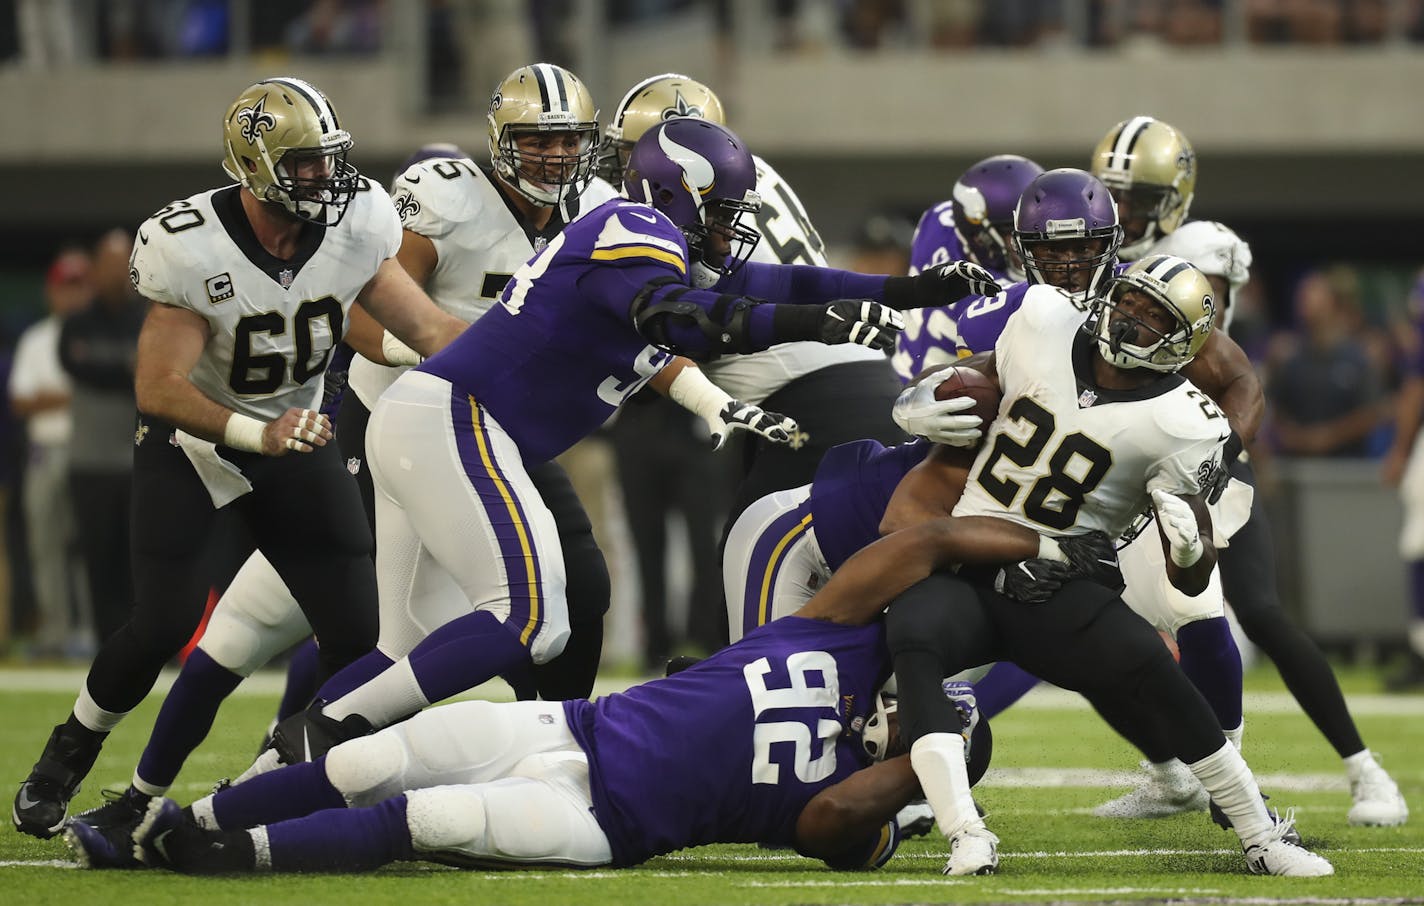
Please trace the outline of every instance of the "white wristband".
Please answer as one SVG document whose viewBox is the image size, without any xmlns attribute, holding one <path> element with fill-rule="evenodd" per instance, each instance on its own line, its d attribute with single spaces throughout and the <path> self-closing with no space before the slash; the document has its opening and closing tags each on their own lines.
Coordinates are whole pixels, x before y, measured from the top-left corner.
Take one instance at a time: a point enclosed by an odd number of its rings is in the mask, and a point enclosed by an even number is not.
<svg viewBox="0 0 1424 906">
<path fill-rule="evenodd" d="M 421 364 L 423 357 L 418 353 L 388 331 L 383 331 L 381 348 L 383 357 L 390 366 L 412 366 Z"/>
<path fill-rule="evenodd" d="M 719 417 L 720 412 L 732 398 L 708 379 L 699 367 L 690 366 L 683 369 L 674 379 L 668 389 L 668 397 L 674 402 L 704 419 L 710 422 Z"/>
<path fill-rule="evenodd" d="M 1041 535 L 1039 545 L 1038 558 L 1052 560 L 1065 563 L 1069 562 L 1067 557 L 1063 553 L 1060 546 L 1054 538 L 1045 535 Z"/>
<path fill-rule="evenodd" d="M 267 423 L 235 412 L 229 418 L 224 429 L 223 444 L 234 449 L 257 453 L 261 453 L 263 448 L 263 434 Z"/>
</svg>

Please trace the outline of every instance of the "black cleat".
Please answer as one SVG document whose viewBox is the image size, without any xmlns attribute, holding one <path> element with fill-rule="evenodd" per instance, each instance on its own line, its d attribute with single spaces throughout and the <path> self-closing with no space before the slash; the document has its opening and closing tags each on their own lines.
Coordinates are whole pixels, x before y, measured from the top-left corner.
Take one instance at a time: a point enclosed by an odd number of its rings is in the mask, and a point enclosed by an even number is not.
<svg viewBox="0 0 1424 906">
<path fill-rule="evenodd" d="M 143 816 L 152 797 L 131 786 L 121 793 L 107 789 L 102 791 L 102 795 L 107 801 L 102 805 L 77 814 L 72 820 L 102 830 L 120 826 L 125 826 L 131 829 Z"/>
<path fill-rule="evenodd" d="M 1209 813 L 1212 821 L 1224 830 L 1232 829 L 1233 825 L 1230 819 L 1212 799 L 1209 803 Z M 1280 838 L 1289 844 L 1299 847 L 1303 844 L 1299 834 L 1292 821 Z M 1274 808 L 1267 806 L 1267 810 L 1274 824 L 1279 825 L 1284 821 Z M 1266 793 L 1261 794 L 1263 802 L 1270 798 Z"/>
<path fill-rule="evenodd" d="M 100 828 L 76 819 L 67 823 L 64 834 L 64 840 L 74 854 L 80 867 L 90 869 L 125 869 L 140 868 L 141 864 L 134 855 L 132 835 L 144 815 L 142 811 L 126 823 L 112 825 Z"/>
<path fill-rule="evenodd" d="M 272 745 L 283 764 L 289 765 L 315 760 L 339 744 L 348 740 L 371 734 L 374 730 L 369 721 L 358 715 L 350 715 L 340 721 L 322 714 L 321 703 L 315 703 L 306 710 L 294 715 L 278 724 L 272 735 Z"/>
<path fill-rule="evenodd" d="M 77 728 L 69 721 L 54 728 L 42 754 L 27 778 L 21 785 L 14 800 L 12 819 L 18 831 L 43 839 L 51 838 L 65 826 L 69 801 L 79 791 L 81 782 L 93 766 L 107 733 L 96 733 L 81 727 Z"/>
<path fill-rule="evenodd" d="M 143 864 L 189 874 L 215 874 L 253 870 L 256 866 L 255 848 L 250 835 L 245 831 L 228 832 L 202 829 L 171 799 L 157 797 L 150 804 L 146 814 L 132 833 L 132 853 Z"/>
</svg>

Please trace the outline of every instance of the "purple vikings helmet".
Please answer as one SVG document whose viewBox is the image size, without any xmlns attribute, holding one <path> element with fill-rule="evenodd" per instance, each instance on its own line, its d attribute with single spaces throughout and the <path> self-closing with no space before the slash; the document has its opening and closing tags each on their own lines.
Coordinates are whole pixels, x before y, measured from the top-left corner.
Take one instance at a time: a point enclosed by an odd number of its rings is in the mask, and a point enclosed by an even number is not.
<svg viewBox="0 0 1424 906">
<path fill-rule="evenodd" d="M 690 262 L 703 267 L 703 281 L 710 270 L 713 281 L 736 270 L 746 259 L 761 237 L 757 229 L 740 223 L 744 217 L 755 216 L 762 202 L 755 191 L 756 173 L 751 156 L 740 139 L 725 127 L 704 119 L 686 117 L 663 121 L 642 134 L 630 153 L 624 176 L 624 192 L 631 200 L 648 204 L 668 217 L 682 231 L 688 242 Z M 715 239 L 713 234 L 731 245 L 729 252 Z"/>
<path fill-rule="evenodd" d="M 1011 244 L 1015 208 L 1024 190 L 1032 180 L 1044 171 L 1040 165 L 1022 156 L 1005 154 L 984 159 L 968 168 L 955 183 L 952 192 L 952 213 L 955 231 L 967 255 L 975 262 L 1016 282 L 1026 279 L 1022 264 Z"/>
<path fill-rule="evenodd" d="M 1116 263 L 1116 255 L 1122 240 L 1122 229 L 1118 221 L 1117 206 L 1111 194 L 1101 182 L 1086 171 L 1068 168 L 1046 171 L 1034 179 L 1025 190 L 1019 201 L 1015 216 L 1014 240 L 1030 282 L 1052 284 L 1067 292 L 1076 304 L 1086 308 L 1103 289 Z"/>
</svg>

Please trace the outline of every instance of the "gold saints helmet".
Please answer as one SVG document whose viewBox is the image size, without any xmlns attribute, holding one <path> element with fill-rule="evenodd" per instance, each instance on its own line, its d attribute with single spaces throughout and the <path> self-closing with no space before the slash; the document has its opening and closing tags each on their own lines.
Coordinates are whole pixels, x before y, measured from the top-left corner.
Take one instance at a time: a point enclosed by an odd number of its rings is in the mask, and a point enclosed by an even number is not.
<svg viewBox="0 0 1424 906">
<path fill-rule="evenodd" d="M 622 187 L 624 169 L 633 146 L 642 135 L 658 123 L 676 117 L 698 117 L 726 127 L 724 110 L 719 98 L 705 85 L 684 75 L 672 72 L 648 78 L 632 87 L 621 101 L 612 121 L 606 129 L 599 160 L 599 174 L 616 188 Z"/>
<path fill-rule="evenodd" d="M 518 68 L 501 82 L 492 95 L 487 119 L 489 151 L 492 165 L 500 178 L 528 201 L 549 208 L 581 193 L 593 177 L 598 147 L 598 113 L 588 89 L 574 74 L 556 64 L 540 63 Z M 521 152 L 518 139 L 537 133 L 573 133 L 578 141 L 573 154 L 561 147 Z"/>
<path fill-rule="evenodd" d="M 224 121 L 225 171 L 262 201 L 278 204 L 298 219 L 331 226 L 339 223 L 358 188 L 359 173 L 345 161 L 353 142 L 349 133 L 340 127 L 335 110 L 322 92 L 302 79 L 281 77 L 264 80 L 247 88 L 229 108 Z"/>
<path fill-rule="evenodd" d="M 1125 368 L 1143 367 L 1162 372 L 1174 372 L 1192 361 L 1206 343 L 1212 329 L 1217 306 L 1210 283 L 1200 270 L 1184 259 L 1168 255 L 1152 255 L 1134 263 L 1111 281 L 1098 304 L 1096 334 L 1102 356 L 1113 364 Z M 1112 317 L 1123 297 L 1130 293 L 1140 293 L 1162 306 L 1172 317 L 1175 326 L 1164 334 L 1125 310 L 1116 318 Z"/>
<path fill-rule="evenodd" d="M 1173 232 L 1187 217 L 1197 177 L 1197 164 L 1194 150 L 1184 134 L 1168 124 L 1148 116 L 1137 116 L 1115 125 L 1098 144 L 1091 155 L 1090 172 L 1108 187 L 1118 201 L 1125 242 L 1119 252 L 1121 260 L 1130 261 L 1144 255 L 1157 240 Z"/>
</svg>

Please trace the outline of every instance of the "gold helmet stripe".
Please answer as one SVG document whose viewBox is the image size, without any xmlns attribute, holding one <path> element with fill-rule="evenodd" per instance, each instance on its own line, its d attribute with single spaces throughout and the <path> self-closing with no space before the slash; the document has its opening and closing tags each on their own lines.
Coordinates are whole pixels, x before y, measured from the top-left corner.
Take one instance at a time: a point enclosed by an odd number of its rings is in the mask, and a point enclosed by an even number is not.
<svg viewBox="0 0 1424 906">
<path fill-rule="evenodd" d="M 551 113 L 571 113 L 567 89 L 561 71 L 550 64 L 540 63 L 533 66 L 541 96 L 541 100 L 545 110 Z"/>
<path fill-rule="evenodd" d="M 1132 154 L 1137 142 L 1151 124 L 1155 122 L 1154 118 L 1146 116 L 1137 116 L 1128 121 L 1118 134 L 1110 152 L 1107 167 L 1111 169 L 1127 169 Z"/>
<path fill-rule="evenodd" d="M 322 93 L 309 83 L 295 78 L 287 77 L 278 77 L 267 81 L 286 86 L 304 98 L 316 112 L 323 133 L 329 133 L 340 129 L 333 111 Z"/>
</svg>

